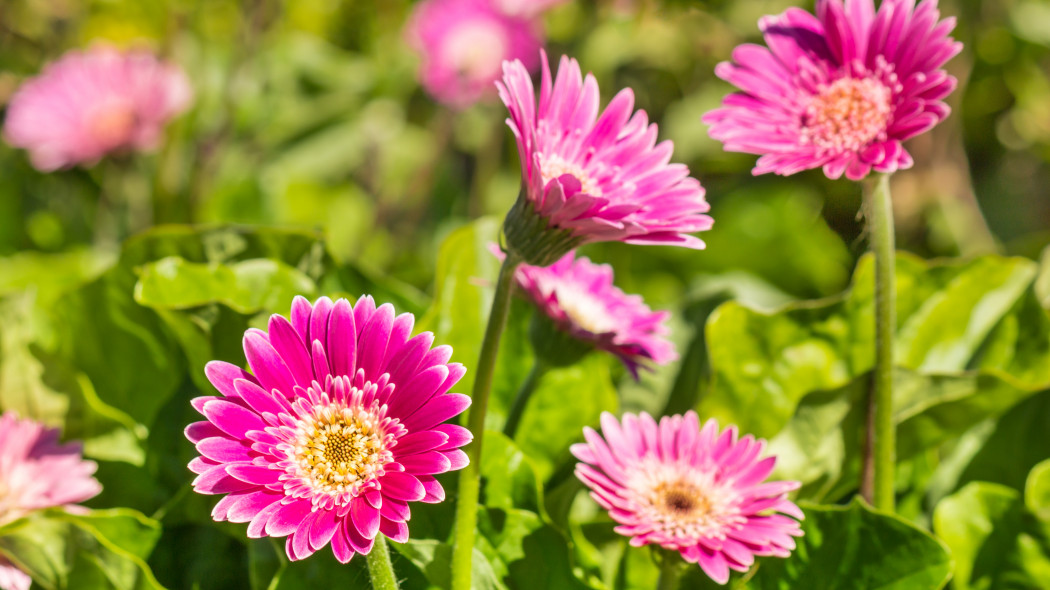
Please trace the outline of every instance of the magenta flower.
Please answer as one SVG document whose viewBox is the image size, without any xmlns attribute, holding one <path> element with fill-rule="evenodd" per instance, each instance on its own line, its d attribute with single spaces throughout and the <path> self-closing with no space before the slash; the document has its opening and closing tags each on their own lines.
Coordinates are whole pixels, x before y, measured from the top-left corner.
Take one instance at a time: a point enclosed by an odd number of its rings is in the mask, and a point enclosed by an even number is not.
<svg viewBox="0 0 1050 590">
<path fill-rule="evenodd" d="M 578 62 L 563 56 L 553 85 L 545 52 L 538 106 L 527 68 L 520 62 L 506 63 L 499 92 L 510 113 L 508 123 L 516 137 L 522 168 L 522 196 L 505 225 L 509 248 L 523 254 L 530 264 L 548 265 L 577 245 L 601 241 L 621 241 L 636 244 L 670 244 L 703 249 L 703 241 L 687 234 L 710 229 L 712 222 L 703 189 L 684 164 L 669 164 L 673 147 L 669 140 L 656 144 L 657 126 L 649 124 L 645 111 L 632 112 L 634 99 L 631 89 L 621 90 L 599 116 L 599 90 L 593 75 L 582 77 Z M 547 246 L 555 239 L 549 235 L 534 240 L 537 230 L 557 235 L 562 245 L 543 255 L 528 253 L 539 248 L 530 242 Z"/>
<path fill-rule="evenodd" d="M 59 443 L 59 431 L 29 419 L 20 420 L 15 413 L 9 411 L 0 416 L 0 524 L 14 520 L 36 510 L 60 506 L 69 506 L 86 500 L 98 494 L 102 488 L 92 475 L 98 466 L 93 462 L 82 459 L 81 443 Z"/>
<path fill-rule="evenodd" d="M 538 25 L 531 20 L 517 15 L 502 12 L 494 0 L 425 0 L 416 6 L 407 26 L 406 35 L 409 43 L 421 56 L 420 80 L 426 90 L 439 101 L 455 108 L 464 108 L 493 93 L 504 60 L 523 60 L 533 71 L 538 64 L 537 53 L 542 43 Z"/>
<path fill-rule="evenodd" d="M 442 423 L 470 406 L 469 396 L 446 392 L 465 374 L 462 365 L 448 362 L 452 351 L 447 345 L 431 349 L 433 334 L 426 332 L 410 338 L 414 320 L 410 313 L 395 317 L 392 305 L 377 307 L 371 297 L 363 296 L 355 305 L 322 297 L 313 305 L 299 296 L 293 303 L 290 321 L 279 315 L 271 316 L 267 332 L 251 329 L 244 335 L 244 349 L 252 374 L 228 363 L 210 362 L 204 371 L 223 397 L 206 396 L 194 399 L 192 405 L 208 419 L 188 426 L 185 434 L 201 454 L 188 465 L 198 476 L 192 484 L 198 493 L 225 494 L 211 512 L 214 519 L 248 524 L 248 537 L 288 537 L 285 548 L 291 560 L 303 559 L 330 543 L 335 557 L 345 564 L 356 553 L 368 554 L 378 533 L 402 543 L 408 539 L 409 502 L 441 502 L 445 492 L 433 475 L 464 467 L 468 457 L 458 448 L 471 441 L 471 433 L 460 426 Z"/>
<path fill-rule="evenodd" d="M 139 51 L 122 52 L 106 46 L 98 46 L 84 51 L 73 51 L 46 67 L 40 75 L 25 82 L 10 100 L 3 135 L 10 145 L 28 150 L 33 165 L 43 172 L 80 164 L 92 164 L 108 153 L 127 150 L 145 150 L 155 147 L 168 120 L 187 109 L 191 100 L 192 93 L 187 77 L 177 66 L 160 62 L 151 54 Z"/>
<path fill-rule="evenodd" d="M 603 437 L 590 428 L 583 429 L 587 442 L 571 446 L 571 453 L 580 460 L 575 475 L 590 488 L 592 497 L 620 524 L 614 530 L 631 538 L 630 545 L 638 547 L 653 543 L 680 553 L 687 562 L 696 563 L 715 581 L 723 585 L 729 579 L 729 570 L 745 571 L 753 564 L 755 556 L 787 557 L 795 545 L 793 537 L 802 535 L 799 523 L 804 514 L 785 495 L 801 485 L 791 481 L 764 482 L 774 467 L 775 457 L 759 458 L 766 443 L 749 435 L 738 440 L 735 426 L 720 433 L 716 421 L 708 420 L 701 429 L 697 414 L 691 410 L 685 414 L 661 418 L 659 424 L 648 414 L 625 414 L 622 423 L 607 412 L 601 418 Z"/>
<path fill-rule="evenodd" d="M 734 50 L 732 63 L 718 64 L 716 74 L 744 91 L 726 96 L 723 107 L 707 113 L 702 120 L 711 125 L 710 136 L 723 142 L 727 150 L 761 155 L 753 172 L 786 175 L 821 166 L 828 177 L 861 180 L 872 170 L 887 173 L 911 167 L 914 161 L 901 142 L 929 130 L 949 115 L 950 109 L 943 101 L 955 87 L 957 81 L 940 67 L 963 48 L 948 35 L 955 25 L 954 18 L 940 20 L 936 0 L 923 0 L 916 8 L 913 0 L 883 0 L 877 13 L 870 0 L 817 0 L 815 16 L 795 7 L 759 22 L 769 49 L 745 43 Z"/>
<path fill-rule="evenodd" d="M 588 346 L 607 351 L 618 357 L 637 379 L 639 367 L 650 361 L 657 364 L 665 364 L 678 358 L 673 344 L 665 337 L 670 332 L 664 322 L 671 315 L 666 311 L 652 312 L 639 295 L 629 295 L 613 285 L 613 268 L 606 264 L 595 264 L 585 257 L 575 258 L 575 252 L 570 252 L 549 267 L 541 267 L 524 264 L 518 267 L 515 278 L 520 289 L 558 329 Z"/>
</svg>

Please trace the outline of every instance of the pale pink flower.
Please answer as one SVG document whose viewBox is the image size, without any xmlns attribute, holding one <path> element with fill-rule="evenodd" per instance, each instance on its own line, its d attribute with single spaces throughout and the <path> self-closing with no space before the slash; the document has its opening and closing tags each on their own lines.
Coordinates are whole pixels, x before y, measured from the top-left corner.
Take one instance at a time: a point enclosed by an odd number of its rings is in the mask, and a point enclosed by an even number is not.
<svg viewBox="0 0 1050 590">
<path fill-rule="evenodd" d="M 0 554 L 0 590 L 29 590 L 32 584 L 32 580 L 30 576 L 12 564 Z"/>
<path fill-rule="evenodd" d="M 449 346 L 431 347 L 434 337 L 428 331 L 412 337 L 413 314 L 396 315 L 391 304 L 376 307 L 372 297 L 363 296 L 353 305 L 347 300 L 322 297 L 312 305 L 300 296 L 294 300 L 290 320 L 278 315 L 271 316 L 267 332 L 253 329 L 244 334 L 243 345 L 251 373 L 225 362 L 209 362 L 204 371 L 221 395 L 196 398 L 191 403 L 207 420 L 188 425 L 185 434 L 201 454 L 188 465 L 198 476 L 193 482 L 194 491 L 204 494 L 225 494 L 211 511 L 214 519 L 247 524 L 248 537 L 287 537 L 286 552 L 291 560 L 302 559 L 329 545 L 338 561 L 346 563 L 357 553 L 369 554 L 379 533 L 399 543 L 409 539 L 410 502 L 438 503 L 446 494 L 434 475 L 464 467 L 469 459 L 459 448 L 473 439 L 468 429 L 444 422 L 469 407 L 470 397 L 448 391 L 466 372 L 460 364 L 448 362 L 452 352 Z"/>
<path fill-rule="evenodd" d="M 0 523 L 11 521 L 35 510 L 76 504 L 97 495 L 101 490 L 101 485 L 92 476 L 97 467 L 96 463 L 82 459 L 80 443 L 72 442 L 63 444 L 59 442 L 59 430 L 50 428 L 30 419 L 20 420 L 14 412 L 9 411 L 0 416 Z"/>
<path fill-rule="evenodd" d="M 585 257 L 576 258 L 574 252 L 570 252 L 549 267 L 540 267 L 523 264 L 517 268 L 515 279 L 520 289 L 556 327 L 579 341 L 617 356 L 637 379 L 639 368 L 647 363 L 665 364 L 677 358 L 674 346 L 666 337 L 669 331 L 664 321 L 671 315 L 666 311 L 651 311 L 640 295 L 629 295 L 613 285 L 613 268 L 606 264 L 595 264 Z"/>
<path fill-rule="evenodd" d="M 684 165 L 670 163 L 673 147 L 669 140 L 657 144 L 657 126 L 649 123 L 645 110 L 633 111 L 634 95 L 630 89 L 621 90 L 600 114 L 598 84 L 592 75 L 582 76 L 578 62 L 563 56 L 554 83 L 544 52 L 538 105 L 528 70 L 521 62 L 506 62 L 499 92 L 511 115 L 507 122 L 516 137 L 522 169 L 522 194 L 505 225 L 509 249 L 525 256 L 527 263 L 548 265 L 576 246 L 589 242 L 620 241 L 636 244 L 667 244 L 703 249 L 701 239 L 688 234 L 709 229 L 712 224 L 703 188 Z M 550 250 L 539 255 L 527 252 L 541 247 Z M 557 248 L 549 247 L 557 239 L 563 243 Z M 537 230 L 548 235 L 536 236 Z"/>
<path fill-rule="evenodd" d="M 747 572 L 757 556 L 787 557 L 796 546 L 793 537 L 802 536 L 799 522 L 804 515 L 786 495 L 801 484 L 791 481 L 764 482 L 774 467 L 775 457 L 760 458 L 766 442 L 748 435 L 738 439 L 736 426 L 720 432 L 716 421 L 710 419 L 701 427 L 696 412 L 690 411 L 685 414 L 661 418 L 659 424 L 648 414 L 624 414 L 622 423 L 608 412 L 601 416 L 602 435 L 587 427 L 583 431 L 587 442 L 573 445 L 570 450 L 577 459 L 576 476 L 590 488 L 590 494 L 619 524 L 615 531 L 629 537 L 633 547 L 655 544 L 680 553 L 687 562 L 698 563 L 705 573 L 721 585 L 728 581 L 730 569 Z"/>
<path fill-rule="evenodd" d="M 499 77 L 503 60 L 521 59 L 532 70 L 538 64 L 537 53 L 542 43 L 538 24 L 527 18 L 502 12 L 493 0 L 424 0 L 415 7 L 406 30 L 407 41 L 420 54 L 422 61 L 419 76 L 424 88 L 436 99 L 455 108 L 466 108 L 488 95 L 494 95 L 494 83 Z"/>
<path fill-rule="evenodd" d="M 8 106 L 3 136 L 10 145 L 28 150 L 33 165 L 40 170 L 48 171 L 80 164 L 91 165 L 108 153 L 131 150 L 148 150 L 156 146 L 168 121 L 188 108 L 193 94 L 188 79 L 178 66 L 160 61 L 150 53 L 142 51 L 121 51 L 111 47 L 99 45 L 87 50 L 70 52 L 46 67 L 40 75 L 25 82 L 15 93 Z"/>
<path fill-rule="evenodd" d="M 768 16 L 758 22 L 769 48 L 745 43 L 733 51 L 733 62 L 718 64 L 717 75 L 743 90 L 725 97 L 724 106 L 703 116 L 712 137 L 723 142 L 727 150 L 761 155 L 753 172 L 786 175 L 821 166 L 828 177 L 861 180 L 872 170 L 887 173 L 911 167 L 914 161 L 901 142 L 929 130 L 950 114 L 950 109 L 943 101 L 956 86 L 956 80 L 940 67 L 963 48 L 948 35 L 956 24 L 953 17 L 941 21 L 936 0 L 923 0 L 916 8 L 914 0 L 883 0 L 877 12 L 871 0 L 816 0 L 816 16 L 794 7 L 779 16 Z"/>
</svg>

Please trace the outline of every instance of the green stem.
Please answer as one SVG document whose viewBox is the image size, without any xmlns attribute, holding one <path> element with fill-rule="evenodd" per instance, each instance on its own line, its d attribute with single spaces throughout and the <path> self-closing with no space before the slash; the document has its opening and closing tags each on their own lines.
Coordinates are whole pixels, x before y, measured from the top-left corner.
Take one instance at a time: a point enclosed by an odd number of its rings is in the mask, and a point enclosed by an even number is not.
<svg viewBox="0 0 1050 590">
<path fill-rule="evenodd" d="M 865 183 L 864 198 L 869 227 L 871 248 L 875 257 L 875 341 L 876 353 L 872 393 L 874 404 L 869 406 L 874 415 L 872 421 L 874 482 L 873 503 L 876 508 L 890 512 L 894 511 L 895 489 L 895 427 L 893 419 L 893 340 L 895 328 L 895 252 L 892 205 L 888 175 L 880 175 L 875 183 Z"/>
<path fill-rule="evenodd" d="M 519 425 L 528 401 L 544 375 L 548 369 L 546 365 L 541 361 L 537 359 L 521 387 L 517 393 L 510 410 L 504 428 L 504 434 L 509 438 L 513 439 Z"/>
<path fill-rule="evenodd" d="M 373 590 L 398 590 L 398 582 L 393 569 L 387 544 L 384 535 L 380 534 L 375 537 L 374 544 L 366 559 Z"/>
<path fill-rule="evenodd" d="M 680 558 L 676 555 L 669 555 L 667 552 L 661 551 L 660 562 L 660 572 L 658 580 L 657 590 L 677 590 L 682 563 Z"/>
<path fill-rule="evenodd" d="M 480 465 L 485 419 L 500 340 L 509 312 L 515 270 L 522 260 L 512 250 L 507 255 L 501 267 L 477 366 L 471 406 L 467 420 L 467 427 L 474 436 L 474 440 L 466 449 L 469 462 L 460 475 L 454 534 L 452 561 L 452 590 L 470 590 L 472 568 L 471 564 L 480 490 Z"/>
</svg>

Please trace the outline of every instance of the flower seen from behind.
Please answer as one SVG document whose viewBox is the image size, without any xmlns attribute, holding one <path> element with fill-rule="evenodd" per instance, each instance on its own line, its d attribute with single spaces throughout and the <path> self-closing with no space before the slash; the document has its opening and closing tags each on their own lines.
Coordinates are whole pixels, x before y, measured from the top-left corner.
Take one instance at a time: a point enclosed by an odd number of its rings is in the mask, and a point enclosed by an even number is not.
<svg viewBox="0 0 1050 590">
<path fill-rule="evenodd" d="M 222 395 L 196 398 L 192 405 L 208 419 L 188 426 L 185 434 L 201 454 L 188 467 L 198 475 L 192 486 L 203 494 L 225 494 L 211 512 L 214 519 L 248 524 L 248 537 L 287 537 L 286 552 L 291 560 L 302 559 L 330 544 L 335 557 L 345 564 L 355 553 L 368 554 L 378 533 L 402 543 L 409 538 L 410 502 L 440 503 L 446 494 L 433 475 L 464 467 L 468 458 L 459 448 L 472 440 L 469 431 L 457 425 L 443 423 L 469 407 L 470 397 L 448 392 L 466 371 L 459 363 L 449 363 L 451 347 L 432 347 L 434 337 L 428 332 L 411 337 L 414 319 L 411 314 L 396 315 L 388 303 L 377 308 L 367 295 L 355 303 L 322 297 L 313 305 L 299 296 L 293 304 L 290 320 L 274 314 L 266 331 L 251 329 L 244 335 L 244 348 L 251 374 L 231 364 L 215 361 L 206 366 L 207 377 Z"/>
<path fill-rule="evenodd" d="M 80 164 L 91 165 L 109 153 L 130 150 L 149 150 L 159 143 L 163 129 L 168 121 L 188 108 L 192 97 L 192 91 L 187 77 L 178 66 L 160 61 L 152 54 L 142 51 L 122 51 L 106 46 L 97 46 L 90 49 L 73 51 L 46 67 L 40 75 L 25 82 L 16 92 L 8 106 L 3 135 L 10 145 L 28 150 L 33 165 L 43 172 Z"/>
<path fill-rule="evenodd" d="M 549 267 L 541 267 L 524 264 L 518 267 L 515 278 L 520 289 L 556 329 L 589 347 L 609 352 L 617 356 L 637 378 L 638 368 L 650 363 L 665 364 L 677 358 L 674 346 L 666 337 L 669 331 L 665 323 L 670 314 L 665 311 L 652 311 L 639 295 L 629 295 L 613 285 L 613 268 L 606 264 L 595 264 L 585 257 L 576 257 L 574 252 L 570 252 Z M 534 343 L 538 354 L 544 343 Z"/>
<path fill-rule="evenodd" d="M 795 545 L 793 537 L 802 535 L 799 522 L 804 515 L 786 494 L 800 486 L 796 481 L 765 481 L 774 467 L 775 457 L 760 458 L 766 444 L 749 435 L 739 438 L 735 426 L 721 432 L 713 419 L 701 425 L 695 411 L 660 419 L 659 424 L 648 414 L 625 414 L 621 422 L 607 412 L 601 416 L 602 435 L 589 428 L 583 430 L 587 442 L 573 445 L 571 450 L 578 462 L 576 476 L 590 488 L 590 494 L 618 524 L 616 531 L 630 538 L 631 546 L 657 545 L 679 553 L 686 561 L 698 564 L 708 576 L 722 585 L 728 581 L 730 570 L 747 571 L 757 556 L 787 557 Z"/>
<path fill-rule="evenodd" d="M 531 264 L 547 265 L 562 257 L 567 251 L 580 244 L 602 241 L 620 241 L 637 244 L 669 244 L 702 249 L 704 242 L 690 233 L 709 229 L 712 224 L 704 190 L 685 165 L 670 163 L 673 147 L 670 141 L 657 142 L 657 126 L 649 123 L 645 110 L 633 111 L 634 95 L 630 89 L 621 90 L 600 113 L 598 84 L 592 75 L 582 76 L 578 62 L 563 56 L 554 81 L 544 52 L 538 104 L 527 68 L 520 62 L 506 63 L 499 93 L 511 116 L 507 121 L 516 138 L 522 169 L 522 194 L 504 225 L 509 247 Z"/>
<path fill-rule="evenodd" d="M 407 26 L 406 35 L 409 43 L 423 59 L 418 75 L 424 87 L 435 99 L 455 108 L 465 108 L 488 95 L 494 95 L 494 83 L 499 77 L 503 60 L 522 59 L 529 69 L 535 69 L 538 62 L 537 54 L 542 42 L 538 24 L 522 15 L 504 13 L 496 0 L 425 0 L 416 6 Z"/>
<path fill-rule="evenodd" d="M 888 173 L 911 167 L 914 161 L 901 142 L 927 131 L 948 116 L 950 109 L 943 101 L 956 86 L 956 79 L 940 68 L 963 48 L 949 36 L 955 24 L 954 18 L 941 19 L 936 0 L 884 0 L 877 11 L 872 0 L 817 0 L 815 16 L 797 7 L 759 21 L 767 47 L 747 44 L 735 48 L 732 62 L 721 63 L 716 70 L 717 75 L 742 90 L 726 97 L 722 107 L 704 115 L 712 137 L 723 142 L 727 150 L 761 155 L 753 174 L 774 173 L 786 175 L 821 166 L 828 177 L 860 180 L 873 171 Z"/>
</svg>

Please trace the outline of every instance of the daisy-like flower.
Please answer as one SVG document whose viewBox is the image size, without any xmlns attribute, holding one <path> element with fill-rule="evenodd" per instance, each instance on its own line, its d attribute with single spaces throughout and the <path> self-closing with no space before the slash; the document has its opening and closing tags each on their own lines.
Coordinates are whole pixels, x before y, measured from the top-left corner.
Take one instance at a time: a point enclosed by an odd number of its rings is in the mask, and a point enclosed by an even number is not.
<svg viewBox="0 0 1050 590">
<path fill-rule="evenodd" d="M 82 446 L 79 442 L 59 443 L 59 429 L 52 429 L 30 419 L 19 419 L 14 412 L 9 411 L 0 416 L 0 524 L 17 519 L 33 511 L 53 507 L 74 505 L 98 494 L 102 488 L 98 481 L 92 476 L 97 467 L 95 462 L 82 459 Z"/>
<path fill-rule="evenodd" d="M 629 295 L 613 285 L 613 268 L 606 264 L 595 264 L 585 257 L 576 258 L 573 251 L 550 266 L 541 267 L 524 264 L 517 268 L 515 279 L 520 289 L 557 331 L 582 344 L 583 351 L 594 348 L 612 353 L 620 359 L 637 379 L 639 368 L 647 363 L 665 364 L 677 358 L 674 346 L 665 336 L 670 332 L 665 323 L 670 314 L 666 311 L 652 311 L 639 295 Z M 534 347 L 541 356 L 545 349 L 550 351 L 548 362 L 574 362 L 573 355 L 565 353 L 566 346 L 559 346 L 560 337 L 545 330 L 538 339 L 534 336 Z"/>
<path fill-rule="evenodd" d="M 10 145 L 28 150 L 33 165 L 43 172 L 80 164 L 91 165 L 110 152 L 151 149 L 159 142 L 163 128 L 168 121 L 188 108 L 193 94 L 188 79 L 178 66 L 160 61 L 150 53 L 139 51 L 123 52 L 107 46 L 98 46 L 84 51 L 72 51 L 46 67 L 40 75 L 25 82 L 13 96 L 8 107 L 3 136 Z"/>
<path fill-rule="evenodd" d="M 578 62 L 563 56 L 553 84 L 545 52 L 538 105 L 526 66 L 519 62 L 505 63 L 502 83 L 498 83 L 499 92 L 510 113 L 508 123 L 516 138 L 522 169 L 522 192 L 504 225 L 508 247 L 530 264 L 549 265 L 580 244 L 602 241 L 620 241 L 636 244 L 668 244 L 703 249 L 703 242 L 689 233 L 707 230 L 712 224 L 702 187 L 685 165 L 669 163 L 674 148 L 669 140 L 656 144 L 657 126 L 649 123 L 644 110 L 633 112 L 634 94 L 629 88 L 619 92 L 599 115 L 599 88 L 593 75 L 582 76 Z"/>
<path fill-rule="evenodd" d="M 195 474 L 194 489 L 202 494 L 227 494 L 214 506 L 213 519 L 248 524 L 248 537 L 287 537 L 286 552 L 291 560 L 303 559 L 330 543 L 335 557 L 345 564 L 355 553 L 368 554 L 378 533 L 402 543 L 408 539 L 409 502 L 438 503 L 446 496 L 434 475 L 466 466 L 467 455 L 458 448 L 471 441 L 471 433 L 458 425 L 442 423 L 470 406 L 469 396 L 447 392 L 466 372 L 459 363 L 449 363 L 450 346 L 432 348 L 433 334 L 426 332 L 410 338 L 414 320 L 412 314 L 395 315 L 392 305 L 377 306 L 367 295 L 352 305 L 345 298 L 333 302 L 324 296 L 312 305 L 300 296 L 293 303 L 290 321 L 279 315 L 271 316 L 267 332 L 251 329 L 244 336 L 244 348 L 251 374 L 233 365 L 218 361 L 207 364 L 206 375 L 223 396 L 195 398 L 192 405 L 208 419 L 188 426 L 185 434 L 201 454 L 188 465 Z"/>
<path fill-rule="evenodd" d="M 658 424 L 649 414 L 625 414 L 622 423 L 608 412 L 601 416 L 602 436 L 588 427 L 583 431 L 587 442 L 573 445 L 570 450 L 579 461 L 575 475 L 591 489 L 590 495 L 619 523 L 615 530 L 628 537 L 633 547 L 655 544 L 680 553 L 687 562 L 698 563 L 705 573 L 721 585 L 728 581 L 730 570 L 745 571 L 753 564 L 755 556 L 787 557 L 795 545 L 793 537 L 802 535 L 799 522 L 804 515 L 786 494 L 800 486 L 799 482 L 785 481 L 764 482 L 774 467 L 775 457 L 759 459 L 766 443 L 749 435 L 739 439 L 735 426 L 721 432 L 713 419 L 701 426 L 695 411 L 689 413 L 662 418 Z"/>
<path fill-rule="evenodd" d="M 406 35 L 409 43 L 423 58 L 419 74 L 422 85 L 436 99 L 455 108 L 464 108 L 493 93 L 494 83 L 499 77 L 503 60 L 521 59 L 532 71 L 538 65 L 537 52 L 542 42 L 538 24 L 524 16 L 502 11 L 496 0 L 425 0 L 416 6 L 407 26 Z"/>
<path fill-rule="evenodd" d="M 0 524 L 5 524 L 37 510 L 61 506 L 71 507 L 98 494 L 102 488 L 93 475 L 97 467 L 96 463 L 82 459 L 81 443 L 59 443 L 59 429 L 49 428 L 33 420 L 19 419 L 14 412 L 9 411 L 0 416 Z M 28 590 L 32 583 L 31 578 L 0 554 L 0 590 Z"/>
<path fill-rule="evenodd" d="M 733 63 L 721 63 L 715 74 L 743 90 L 725 97 L 723 107 L 707 113 L 702 120 L 711 125 L 710 136 L 723 142 L 727 150 L 761 155 L 753 172 L 786 175 L 821 166 L 828 177 L 861 180 L 872 170 L 887 173 L 911 167 L 914 161 L 901 142 L 929 130 L 949 115 L 950 109 L 943 101 L 956 86 L 956 80 L 940 67 L 961 50 L 962 44 L 948 36 L 955 24 L 954 17 L 941 20 L 936 0 L 923 0 L 916 8 L 914 0 L 883 0 L 877 12 L 871 0 L 816 0 L 816 16 L 795 7 L 778 16 L 768 16 L 758 22 L 769 49 L 748 43 L 733 50 Z"/>
</svg>

